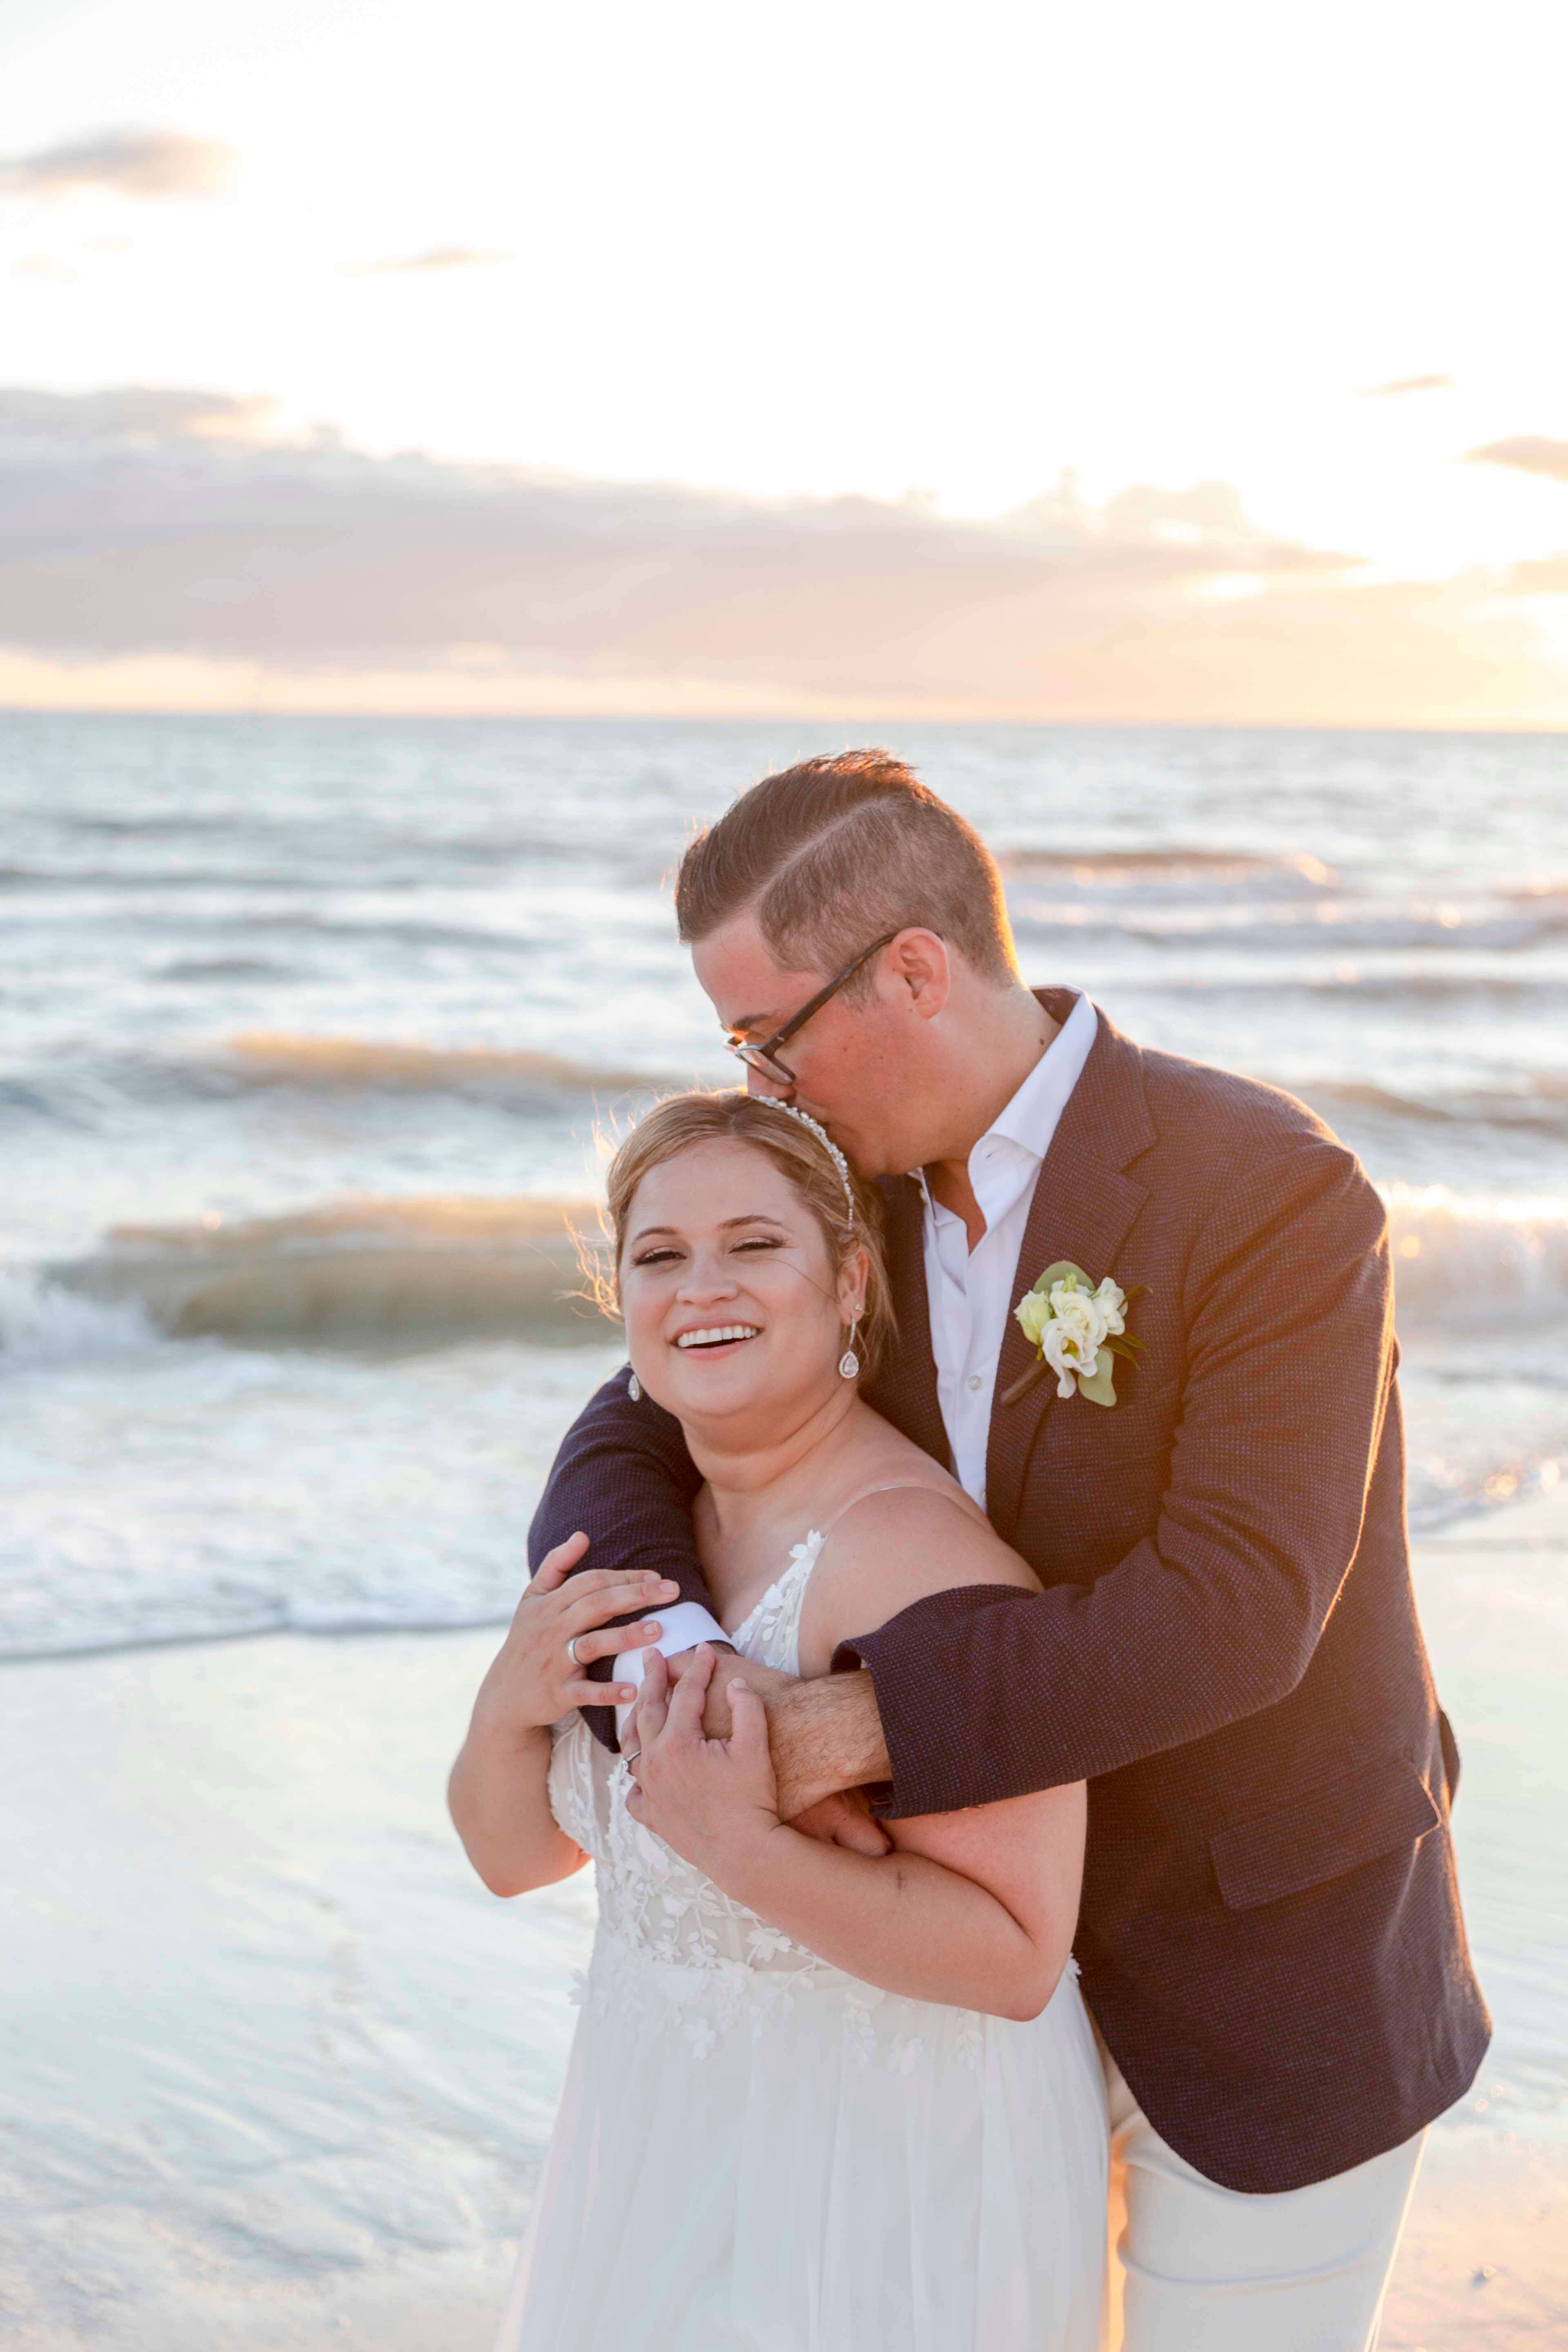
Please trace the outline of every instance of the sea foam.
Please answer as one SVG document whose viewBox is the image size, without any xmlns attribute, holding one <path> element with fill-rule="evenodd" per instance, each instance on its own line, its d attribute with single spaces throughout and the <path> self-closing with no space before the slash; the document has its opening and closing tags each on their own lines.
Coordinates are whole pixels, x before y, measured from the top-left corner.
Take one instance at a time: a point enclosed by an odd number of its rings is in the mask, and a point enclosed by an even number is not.
<svg viewBox="0 0 1568 2352">
<path fill-rule="evenodd" d="M 161 1333 L 143 1304 L 135 1298 L 100 1299 L 49 1279 L 32 1268 L 0 1267 L 0 1371 L 26 1364 L 59 1363 L 77 1359 L 131 1354 L 158 1344 Z"/>
</svg>

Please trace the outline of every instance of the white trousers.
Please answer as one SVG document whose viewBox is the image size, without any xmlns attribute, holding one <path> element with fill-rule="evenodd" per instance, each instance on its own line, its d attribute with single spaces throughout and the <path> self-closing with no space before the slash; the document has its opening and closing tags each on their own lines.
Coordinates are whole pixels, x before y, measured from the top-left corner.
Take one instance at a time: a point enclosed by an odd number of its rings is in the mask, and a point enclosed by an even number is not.
<svg viewBox="0 0 1568 2352">
<path fill-rule="evenodd" d="M 1169 2147 L 1139 2108 L 1123 2077 L 1102 2046 L 1111 2130 L 1111 2274 L 1109 2346 L 1119 2352 L 1370 2352 L 1376 2341 L 1383 2300 L 1425 2142 L 1425 2132 L 1389 2152 L 1322 2182 L 1279 2194 L 1240 2194 L 1210 2182 Z M 1125 2224 L 1118 2232 L 1118 2204 L 1125 2199 Z"/>
</svg>

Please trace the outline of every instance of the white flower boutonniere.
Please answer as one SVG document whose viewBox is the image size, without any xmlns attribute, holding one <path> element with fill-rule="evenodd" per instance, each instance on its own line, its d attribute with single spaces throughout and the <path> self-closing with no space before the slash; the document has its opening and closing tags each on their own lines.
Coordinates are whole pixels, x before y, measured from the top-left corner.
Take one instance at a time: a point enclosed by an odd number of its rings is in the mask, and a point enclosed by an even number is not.
<svg viewBox="0 0 1568 2352">
<path fill-rule="evenodd" d="M 1138 1285 L 1126 1292 L 1109 1276 L 1096 1286 L 1079 1266 L 1062 1260 L 1047 1268 L 1014 1310 L 1016 1321 L 1039 1351 L 1039 1360 L 1003 1394 L 1004 1405 L 1016 1402 L 1049 1371 L 1056 1373 L 1059 1399 L 1079 1392 L 1091 1402 L 1108 1407 L 1116 1404 L 1111 1361 L 1117 1354 L 1134 1360 L 1142 1343 L 1127 1333 L 1125 1316 L 1130 1302 L 1145 1286 Z"/>
</svg>

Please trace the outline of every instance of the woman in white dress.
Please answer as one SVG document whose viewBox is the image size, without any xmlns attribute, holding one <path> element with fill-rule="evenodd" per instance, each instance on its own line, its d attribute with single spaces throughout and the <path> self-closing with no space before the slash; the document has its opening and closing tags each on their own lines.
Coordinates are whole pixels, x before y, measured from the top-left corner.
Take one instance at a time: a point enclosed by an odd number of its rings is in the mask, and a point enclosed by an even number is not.
<svg viewBox="0 0 1568 2352">
<path fill-rule="evenodd" d="M 877 1860 L 780 1822 L 762 1702 L 737 1679 L 744 1658 L 805 1677 L 826 1673 L 836 1647 L 935 1590 L 1033 1580 L 952 1478 L 858 1398 L 857 1373 L 892 1337 L 876 1206 L 815 1123 L 765 1097 L 690 1095 L 660 1104 L 626 1139 L 609 1174 L 618 1288 L 636 1384 L 679 1420 L 703 1484 L 694 1514 L 704 1575 L 738 1657 L 718 1665 L 734 1713 L 728 1738 L 704 1738 L 700 1716 L 716 1654 L 704 1646 L 670 1699 L 662 1660 L 652 1660 L 626 1741 L 638 1780 L 587 1731 L 576 1706 L 634 1692 L 584 1678 L 582 1665 L 657 1639 L 657 1626 L 611 1629 L 609 1618 L 675 1591 L 577 1568 L 590 1547 L 580 1535 L 544 1561 L 483 1685 L 451 1785 L 452 1815 L 479 1875 L 511 1896 L 596 1864 L 599 1920 L 557 2124 L 498 2345 L 507 2352 L 1097 2352 L 1103 2290 L 1107 2134 L 1101 2072 L 1071 1959 L 1086 1812 L 1081 1784 L 955 1814 L 892 1822 L 893 1852 Z"/>
</svg>

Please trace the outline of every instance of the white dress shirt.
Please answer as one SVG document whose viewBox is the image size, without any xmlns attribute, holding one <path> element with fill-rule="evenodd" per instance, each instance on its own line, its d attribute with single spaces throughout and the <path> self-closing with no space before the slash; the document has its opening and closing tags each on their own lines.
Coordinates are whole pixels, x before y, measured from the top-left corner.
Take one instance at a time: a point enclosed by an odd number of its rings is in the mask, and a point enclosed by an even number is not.
<svg viewBox="0 0 1568 2352">
<path fill-rule="evenodd" d="M 993 1390 L 1021 1244 L 1043 1160 L 1095 1039 L 1099 1019 L 1090 1000 L 1080 994 L 1062 1028 L 968 1158 L 970 1181 L 987 1229 L 973 1253 L 963 1219 L 933 1200 L 921 1170 L 914 1171 L 924 1199 L 924 1257 L 931 1335 L 942 1417 L 960 1483 L 983 1509 L 985 1504 L 985 1462 Z M 706 1641 L 722 1643 L 729 1637 L 700 1603 L 686 1601 L 658 1612 L 663 1633 L 654 1647 L 671 1656 Z M 639 1647 L 616 1655 L 613 1673 L 619 1683 L 640 1684 L 647 1653 Z M 617 1710 L 622 1729 L 630 1708 Z"/>
<path fill-rule="evenodd" d="M 984 1509 L 986 1499 L 986 1454 L 995 1375 L 1023 1242 L 1040 1169 L 1097 1034 L 1098 1015 L 1087 996 L 1079 995 L 1061 1029 L 993 1124 L 968 1155 L 968 1175 L 987 1230 L 971 1252 L 963 1219 L 934 1200 L 922 1171 L 914 1171 L 924 1202 L 924 1264 L 940 1405 L 956 1474 L 965 1490 Z"/>
</svg>

